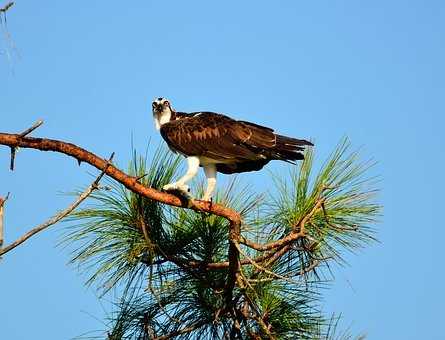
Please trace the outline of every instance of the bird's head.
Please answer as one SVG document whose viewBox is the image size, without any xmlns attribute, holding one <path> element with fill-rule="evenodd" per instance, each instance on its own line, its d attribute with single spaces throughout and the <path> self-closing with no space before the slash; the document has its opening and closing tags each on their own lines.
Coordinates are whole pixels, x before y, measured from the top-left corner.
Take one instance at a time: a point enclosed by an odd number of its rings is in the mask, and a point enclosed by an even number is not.
<svg viewBox="0 0 445 340">
<path fill-rule="evenodd" d="M 171 120 L 173 111 L 171 107 L 170 102 L 165 98 L 160 98 L 155 98 L 153 102 L 152 103 L 152 108 L 153 116 L 155 123 L 156 129 L 159 130 L 161 126 L 165 123 L 169 122 Z"/>
</svg>

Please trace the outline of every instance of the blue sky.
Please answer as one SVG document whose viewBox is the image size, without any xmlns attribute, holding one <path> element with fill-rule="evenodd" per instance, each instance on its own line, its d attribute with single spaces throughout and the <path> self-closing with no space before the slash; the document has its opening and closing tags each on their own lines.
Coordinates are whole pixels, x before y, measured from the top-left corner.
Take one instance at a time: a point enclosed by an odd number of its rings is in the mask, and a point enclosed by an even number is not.
<svg viewBox="0 0 445 340">
<path fill-rule="evenodd" d="M 442 287 L 444 278 L 442 245 L 445 234 L 441 213 L 443 200 L 445 77 L 445 3 L 441 1 L 155 1 L 18 1 L 8 14 L 8 26 L 17 51 L 2 36 L 0 49 L 12 53 L 12 59 L 0 54 L 0 114 L 2 132 L 22 131 L 40 117 L 46 122 L 34 135 L 71 141 L 105 157 L 115 150 L 117 163 L 124 168 L 130 158 L 131 138 L 138 149 L 144 150 L 150 138 L 156 145 L 160 139 L 153 127 L 150 110 L 150 99 L 160 96 L 168 97 L 178 110 L 212 110 L 273 127 L 282 134 L 314 139 L 319 159 L 324 159 L 344 135 L 348 136 L 355 147 L 362 147 L 363 158 L 374 158 L 378 163 L 372 172 L 381 176 L 379 201 L 384 205 L 384 216 L 377 226 L 380 242 L 354 255 L 347 256 L 350 266 L 336 269 L 336 281 L 331 290 L 325 292 L 325 311 L 339 311 L 353 331 L 367 333 L 370 339 L 443 339 L 442 318 L 445 299 Z M 59 225 L 35 238 L 6 256 L 0 264 L 1 330 L 3 339 L 68 339 L 87 331 L 101 329 L 107 301 L 99 302 L 94 291 L 83 286 L 84 277 L 74 268 L 66 266 L 68 251 L 55 247 L 63 226 Z M 73 199 L 61 194 L 88 184 L 94 170 L 62 155 L 23 150 L 18 153 L 15 172 L 8 172 L 9 150 L 0 147 L 0 195 L 12 192 L 6 215 L 7 241 L 11 241 L 31 227 L 45 220 Z M 270 181 L 267 171 L 241 177 L 260 191 L 269 188 Z M 288 165 L 271 164 L 270 171 L 286 174 Z"/>
</svg>

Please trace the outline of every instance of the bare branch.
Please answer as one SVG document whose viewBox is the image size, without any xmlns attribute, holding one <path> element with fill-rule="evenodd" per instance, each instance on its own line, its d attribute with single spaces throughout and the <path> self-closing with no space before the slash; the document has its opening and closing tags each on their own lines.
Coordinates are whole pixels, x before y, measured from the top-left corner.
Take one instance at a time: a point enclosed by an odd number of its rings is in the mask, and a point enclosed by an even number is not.
<svg viewBox="0 0 445 340">
<path fill-rule="evenodd" d="M 52 218 L 29 231 L 15 241 L 3 248 L 0 248 L 0 256 L 3 255 L 21 244 L 36 234 L 45 229 L 55 224 L 71 213 L 74 209 L 88 197 L 93 191 L 98 189 L 98 184 L 101 179 L 104 175 L 107 168 L 111 163 L 114 153 L 113 153 L 107 163 L 108 165 L 95 180 L 72 204 L 62 211 L 54 216 Z M 0 211 L 3 210 L 1 206 Z"/>
<path fill-rule="evenodd" d="M 24 137 L 28 135 L 43 124 L 43 120 L 37 120 L 31 127 L 19 134 L 20 137 Z M 16 156 L 17 147 L 11 147 L 10 167 L 10 170 L 12 171 L 14 170 L 15 154 Z"/>
<path fill-rule="evenodd" d="M 4 13 L 10 9 L 15 3 L 12 1 L 11 1 L 1 8 L 0 9 L 0 13 Z"/>
<path fill-rule="evenodd" d="M 43 120 L 38 120 L 29 128 L 24 131 L 20 134 L 20 137 L 24 137 L 28 135 L 43 124 L 44 123 Z"/>
<path fill-rule="evenodd" d="M 9 191 L 7 195 L 5 198 L 1 198 L 0 196 L 0 250 L 2 246 L 4 241 L 4 227 L 3 223 L 4 207 L 5 202 L 8 200 L 10 194 Z"/>
</svg>

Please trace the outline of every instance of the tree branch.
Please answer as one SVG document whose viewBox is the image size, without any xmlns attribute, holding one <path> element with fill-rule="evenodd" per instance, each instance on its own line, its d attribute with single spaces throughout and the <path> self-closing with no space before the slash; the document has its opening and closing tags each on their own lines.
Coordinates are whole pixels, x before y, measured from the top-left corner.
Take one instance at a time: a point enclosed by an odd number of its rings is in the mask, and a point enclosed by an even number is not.
<svg viewBox="0 0 445 340">
<path fill-rule="evenodd" d="M 31 127 L 19 134 L 20 137 L 24 137 L 28 135 L 43 124 L 43 120 L 38 120 L 38 121 L 31 126 Z M 14 169 L 14 165 L 17 148 L 18 147 L 11 147 L 10 149 L 11 153 L 10 162 L 10 170 L 13 171 Z"/>
<path fill-rule="evenodd" d="M 236 246 L 238 250 L 248 261 L 251 264 L 260 272 L 264 272 L 276 278 L 288 281 L 291 283 L 295 283 L 293 280 L 287 277 L 280 275 L 261 266 L 247 255 L 247 254 L 243 252 L 238 244 L 236 244 Z"/>
<path fill-rule="evenodd" d="M 13 3 L 15 2 L 11 1 L 1 8 L 0 9 L 0 13 L 6 13 L 6 11 L 7 11 L 15 4 Z"/>
<path fill-rule="evenodd" d="M 99 182 L 105 174 L 106 168 L 105 168 L 92 184 L 69 206 L 65 209 L 47 221 L 32 229 L 10 244 L 4 248 L 0 248 L 0 256 L 5 254 L 11 250 L 18 246 L 33 236 L 43 230 L 55 224 L 71 213 L 78 205 L 82 202 L 95 190 L 99 188 L 98 186 Z M 109 165 L 115 153 L 113 153 L 108 161 L 108 165 Z M 0 208 L 0 213 L 2 210 L 2 204 Z"/>
<path fill-rule="evenodd" d="M 100 170 L 105 170 L 105 174 L 122 184 L 128 189 L 142 196 L 168 205 L 192 209 L 196 211 L 211 213 L 225 218 L 235 224 L 241 220 L 240 214 L 233 210 L 225 207 L 219 204 L 208 204 L 208 202 L 196 200 L 189 202 L 185 202 L 175 195 L 154 189 L 137 182 L 135 177 L 130 176 L 112 165 L 107 168 L 107 161 L 88 151 L 71 143 L 58 140 L 40 138 L 22 137 L 18 134 L 0 133 L 0 145 L 14 147 L 29 148 L 44 151 L 51 151 L 61 153 L 74 158 L 78 161 L 87 163 Z"/>
<path fill-rule="evenodd" d="M 1 250 L 4 240 L 4 227 L 3 223 L 4 207 L 5 202 L 8 200 L 10 192 L 9 194 L 9 191 L 7 195 L 5 198 L 1 198 L 0 196 L 0 248 Z"/>
</svg>

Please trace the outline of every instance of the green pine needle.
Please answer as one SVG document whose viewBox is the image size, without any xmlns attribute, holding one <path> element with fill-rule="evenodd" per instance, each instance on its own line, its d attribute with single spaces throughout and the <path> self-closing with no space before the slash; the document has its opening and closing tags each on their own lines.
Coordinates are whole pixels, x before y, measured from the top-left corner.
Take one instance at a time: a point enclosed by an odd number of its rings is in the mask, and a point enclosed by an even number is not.
<svg viewBox="0 0 445 340">
<path fill-rule="evenodd" d="M 179 335 L 177 339 L 207 339 L 228 337 L 234 329 L 234 321 L 229 312 L 224 312 L 225 304 L 224 284 L 227 278 L 227 269 L 191 269 L 181 264 L 190 261 L 200 261 L 207 263 L 226 261 L 228 250 L 228 222 L 222 217 L 164 205 L 133 193 L 120 184 L 108 180 L 111 190 L 98 192 L 92 195 L 93 203 L 72 215 L 64 242 L 74 246 L 71 261 L 90 274 L 86 284 L 95 284 L 104 293 L 114 287 L 123 288 L 124 295 L 111 316 L 108 339 L 138 339 L 178 332 L 187 327 L 193 327 L 193 331 Z M 270 196 L 254 194 L 248 187 L 240 188 L 236 178 L 217 194 L 215 201 L 241 212 L 243 219 L 242 236 L 257 243 L 266 243 L 280 239 L 296 228 L 299 222 L 323 199 L 323 209 L 318 209 L 306 225 L 307 236 L 294 242 L 293 248 L 280 258 L 270 263 L 262 262 L 263 271 L 250 264 L 242 266 L 241 276 L 245 283 L 243 287 L 237 286 L 233 292 L 238 308 L 248 307 L 253 316 L 242 324 L 238 334 L 245 338 L 253 335 L 265 338 L 270 334 L 279 339 L 353 339 L 350 333 L 337 331 L 338 320 L 324 317 L 320 312 L 319 288 L 326 285 L 323 267 L 328 269 L 331 261 L 343 262 L 344 251 L 354 251 L 375 240 L 372 226 L 380 214 L 381 207 L 375 203 L 375 178 L 368 178 L 369 163 L 360 163 L 358 152 L 349 152 L 350 144 L 345 138 L 316 174 L 314 170 L 314 154 L 311 148 L 305 154 L 305 160 L 286 178 L 275 177 L 276 191 Z M 159 147 L 149 162 L 134 151 L 128 174 L 141 178 L 140 183 L 158 189 L 178 177 L 180 158 Z M 253 259 L 264 253 L 242 245 L 242 252 Z M 199 182 L 193 186 L 198 188 L 198 195 L 202 194 L 205 183 Z M 265 329 L 260 319 L 270 325 L 270 330 Z M 166 261 L 173 256 L 178 262 Z"/>
</svg>

